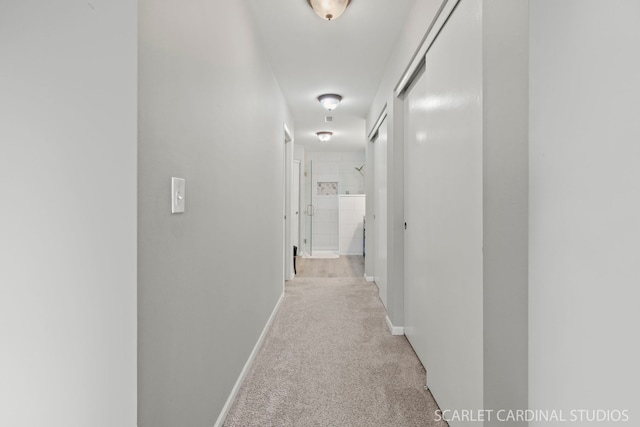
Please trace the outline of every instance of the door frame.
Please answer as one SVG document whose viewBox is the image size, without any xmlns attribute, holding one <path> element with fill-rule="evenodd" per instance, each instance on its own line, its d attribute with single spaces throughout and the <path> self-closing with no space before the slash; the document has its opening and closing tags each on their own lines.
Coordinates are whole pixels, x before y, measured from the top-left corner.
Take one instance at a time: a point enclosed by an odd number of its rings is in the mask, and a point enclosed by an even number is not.
<svg viewBox="0 0 640 427">
<path fill-rule="evenodd" d="M 293 205 L 293 200 L 292 203 L 292 217 L 294 220 L 292 224 L 292 230 L 295 230 L 297 226 L 297 243 L 292 235 L 292 245 L 296 245 L 298 248 L 298 252 L 300 252 L 301 248 L 300 242 L 301 238 L 301 201 L 302 203 L 301 197 L 302 191 L 301 193 L 302 184 L 301 177 L 302 167 L 301 160 L 294 158 L 292 166 L 293 170 L 292 175 L 292 195 L 296 194 L 295 193 L 295 184 L 297 176 L 298 192 L 297 190 L 298 206 Z M 295 221 L 296 217 L 296 211 L 297 213 L 297 221 Z"/>
<path fill-rule="evenodd" d="M 291 226 L 291 195 L 293 164 L 293 137 L 286 124 L 283 124 L 284 134 L 283 174 L 284 178 L 283 183 L 283 217 L 284 221 L 283 238 L 283 276 L 285 281 L 293 279 L 293 252 Z"/>
</svg>

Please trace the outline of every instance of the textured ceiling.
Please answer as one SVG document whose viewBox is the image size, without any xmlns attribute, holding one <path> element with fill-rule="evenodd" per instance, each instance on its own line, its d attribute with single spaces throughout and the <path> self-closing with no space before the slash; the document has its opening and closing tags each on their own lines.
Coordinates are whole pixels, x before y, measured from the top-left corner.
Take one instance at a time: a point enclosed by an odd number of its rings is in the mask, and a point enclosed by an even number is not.
<svg viewBox="0 0 640 427">
<path fill-rule="evenodd" d="M 295 120 L 294 143 L 305 145 L 311 150 L 348 150 L 365 149 L 365 117 L 382 78 L 393 46 L 407 18 L 407 14 L 414 0 L 354 0 L 341 17 L 331 22 L 320 19 L 308 5 L 307 0 L 248 0 L 258 30 L 274 72 Z M 343 101 L 334 111 L 328 112 L 318 104 L 317 97 L 324 93 L 337 93 L 343 96 Z M 324 130 L 335 132 L 332 140 L 325 143 L 318 142 L 314 132 Z M 327 114 L 333 116 L 333 122 L 325 123 L 324 118 Z"/>
</svg>

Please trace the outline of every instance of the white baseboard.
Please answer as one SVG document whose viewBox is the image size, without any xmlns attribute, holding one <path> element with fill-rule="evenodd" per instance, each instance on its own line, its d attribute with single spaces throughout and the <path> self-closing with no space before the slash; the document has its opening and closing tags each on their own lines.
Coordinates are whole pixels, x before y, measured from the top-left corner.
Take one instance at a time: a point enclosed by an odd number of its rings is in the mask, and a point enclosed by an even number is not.
<svg viewBox="0 0 640 427">
<path fill-rule="evenodd" d="M 364 274 L 364 276 L 367 282 L 374 282 L 374 277 L 366 276 L 366 274 Z"/>
<path fill-rule="evenodd" d="M 400 326 L 394 326 L 388 316 L 386 316 L 386 322 L 389 329 L 392 335 L 404 335 L 404 327 Z"/>
<path fill-rule="evenodd" d="M 260 348 L 273 321 L 285 294 L 283 292 L 275 306 L 256 343 L 236 382 L 213 427 L 222 427 L 241 386 L 252 365 L 255 358 Z"/>
</svg>

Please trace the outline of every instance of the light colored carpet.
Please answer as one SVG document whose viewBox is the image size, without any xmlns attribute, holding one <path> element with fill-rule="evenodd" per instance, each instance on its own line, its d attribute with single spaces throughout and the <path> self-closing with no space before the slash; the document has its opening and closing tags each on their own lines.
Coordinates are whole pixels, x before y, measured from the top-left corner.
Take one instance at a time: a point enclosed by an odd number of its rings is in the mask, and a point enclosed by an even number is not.
<svg viewBox="0 0 640 427">
<path fill-rule="evenodd" d="M 285 298 L 248 375 L 237 396 L 224 425 L 229 427 L 242 426 L 446 426 L 446 422 L 434 422 L 437 406 L 430 393 L 424 390 L 425 372 L 405 337 L 391 336 L 385 322 L 385 313 L 377 294 L 377 287 L 361 278 L 297 278 L 287 285 Z"/>
<path fill-rule="evenodd" d="M 353 277 L 362 278 L 364 275 L 364 256 L 341 256 L 340 258 L 334 259 L 313 259 L 297 257 L 296 262 L 297 269 L 296 278 L 318 278 L 323 277 L 327 278 L 348 277 Z"/>
</svg>

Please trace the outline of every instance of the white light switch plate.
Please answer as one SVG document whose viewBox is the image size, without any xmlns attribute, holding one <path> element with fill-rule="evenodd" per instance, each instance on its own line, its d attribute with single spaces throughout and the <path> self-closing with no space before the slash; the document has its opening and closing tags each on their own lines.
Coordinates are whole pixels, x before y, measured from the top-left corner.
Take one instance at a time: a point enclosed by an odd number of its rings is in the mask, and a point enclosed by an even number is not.
<svg viewBox="0 0 640 427">
<path fill-rule="evenodd" d="M 179 213 L 183 213 L 185 210 L 185 180 L 181 178 L 172 177 L 171 184 L 172 214 Z"/>
</svg>

